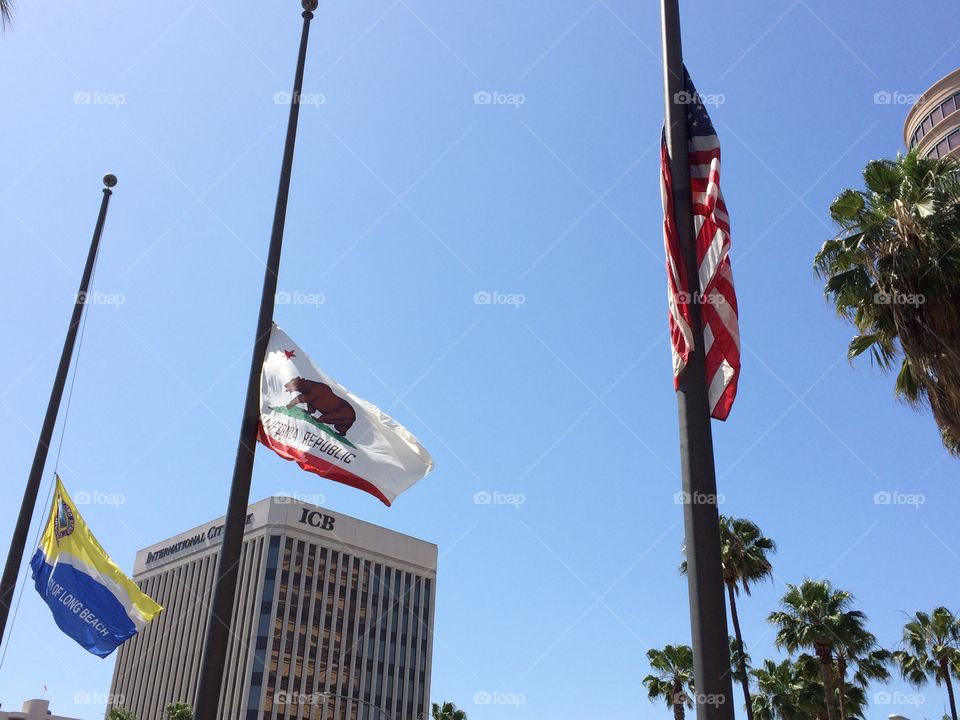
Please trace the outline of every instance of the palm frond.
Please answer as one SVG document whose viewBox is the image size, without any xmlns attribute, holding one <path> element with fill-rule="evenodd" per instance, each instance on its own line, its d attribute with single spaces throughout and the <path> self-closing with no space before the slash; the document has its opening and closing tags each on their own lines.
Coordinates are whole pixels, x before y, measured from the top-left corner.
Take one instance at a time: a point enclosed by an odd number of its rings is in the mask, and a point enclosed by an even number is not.
<svg viewBox="0 0 960 720">
<path fill-rule="evenodd" d="M 830 214 L 841 230 L 836 237 L 826 242 L 814 258 L 815 271 L 825 280 L 824 292 L 833 302 L 838 315 L 850 321 L 859 331 L 848 348 L 851 359 L 867 352 L 883 370 L 891 370 L 898 358 L 905 358 L 895 383 L 896 395 L 914 405 L 928 404 L 940 429 L 945 448 L 960 456 L 960 164 L 955 158 L 931 159 L 912 151 L 894 160 L 874 160 L 864 169 L 864 190 L 843 190 L 830 206 Z"/>
<path fill-rule="evenodd" d="M 13 18 L 13 4 L 12 0 L 0 0 L 0 29 L 5 29 L 11 25 Z"/>
</svg>

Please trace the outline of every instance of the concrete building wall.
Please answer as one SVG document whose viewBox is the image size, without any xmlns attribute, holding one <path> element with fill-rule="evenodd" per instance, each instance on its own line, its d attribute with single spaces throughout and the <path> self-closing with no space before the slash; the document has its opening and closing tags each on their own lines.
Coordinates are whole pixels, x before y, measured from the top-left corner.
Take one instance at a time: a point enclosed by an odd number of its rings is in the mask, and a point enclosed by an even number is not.
<svg viewBox="0 0 960 720">
<path fill-rule="evenodd" d="M 380 707 L 397 720 L 416 720 L 421 713 L 428 717 L 437 553 L 434 545 L 330 511 L 284 498 L 271 498 L 250 506 L 240 569 L 233 633 L 226 656 L 221 717 L 225 720 L 371 720 L 379 714 L 366 703 Z M 223 520 L 198 527 L 138 552 L 134 576 L 143 589 L 166 608 L 143 632 L 120 647 L 111 693 L 116 704 L 129 708 L 142 720 L 162 720 L 162 709 L 168 702 L 193 702 Z"/>
</svg>

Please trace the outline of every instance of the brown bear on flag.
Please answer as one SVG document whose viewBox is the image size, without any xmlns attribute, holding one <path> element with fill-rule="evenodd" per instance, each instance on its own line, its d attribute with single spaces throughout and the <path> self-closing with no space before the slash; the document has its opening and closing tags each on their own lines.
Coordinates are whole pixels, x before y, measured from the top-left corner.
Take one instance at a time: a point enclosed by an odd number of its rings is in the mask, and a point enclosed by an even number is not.
<svg viewBox="0 0 960 720">
<path fill-rule="evenodd" d="M 261 376 L 261 419 L 258 440 L 283 458 L 297 462 L 304 469 L 322 476 L 363 490 L 373 495 L 389 506 L 397 496 L 432 471 L 433 461 L 429 453 L 409 431 L 374 405 L 354 395 L 318 368 L 310 358 L 274 323 Z"/>
</svg>

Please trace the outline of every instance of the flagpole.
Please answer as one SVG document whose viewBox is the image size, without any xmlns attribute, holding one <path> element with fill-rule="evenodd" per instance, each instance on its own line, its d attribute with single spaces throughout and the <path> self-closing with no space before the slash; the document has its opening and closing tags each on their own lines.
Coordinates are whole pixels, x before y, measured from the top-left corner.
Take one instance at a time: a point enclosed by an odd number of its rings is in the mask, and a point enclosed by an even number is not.
<svg viewBox="0 0 960 720">
<path fill-rule="evenodd" d="M 232 630 L 232 618 L 240 559 L 260 417 L 260 385 L 262 368 L 271 331 L 296 135 L 310 22 L 319 0 L 301 0 L 303 23 L 273 224 L 262 290 L 260 309 L 234 470 L 203 650 L 194 711 L 196 720 L 213 720 L 217 719 L 228 640 Z"/>
<path fill-rule="evenodd" d="M 98 216 L 63 347 L 31 468 L 24 493 L 18 518 L 0 585 L 0 643 L 2 643 L 24 553 L 29 529 L 35 507 L 52 436 L 56 423 L 84 308 L 87 302 L 89 287 L 95 265 L 112 189 L 117 183 L 116 175 L 108 174 L 103 177 L 104 188 Z"/>
<path fill-rule="evenodd" d="M 680 377 L 677 389 L 686 553 L 697 716 L 697 720 L 734 720 L 730 658 L 721 558 L 717 493 L 703 335 L 700 308 L 696 302 L 690 302 L 694 349 Z M 673 204 L 678 237 L 691 289 L 700 287 L 692 208 L 686 115 L 688 105 L 678 101 L 678 94 L 685 90 L 678 0 L 661 0 L 666 141 L 673 185 Z"/>
</svg>

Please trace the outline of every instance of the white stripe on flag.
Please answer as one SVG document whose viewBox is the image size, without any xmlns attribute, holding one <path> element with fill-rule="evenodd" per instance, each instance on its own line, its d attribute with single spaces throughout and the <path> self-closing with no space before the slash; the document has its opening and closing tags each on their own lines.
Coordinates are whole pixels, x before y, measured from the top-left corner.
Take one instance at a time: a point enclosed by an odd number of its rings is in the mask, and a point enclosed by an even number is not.
<svg viewBox="0 0 960 720">
<path fill-rule="evenodd" d="M 707 287 L 714 277 L 727 252 L 727 244 L 728 240 L 726 235 L 722 230 L 718 228 L 710 244 L 704 253 L 699 270 L 699 279 L 701 288 Z"/>
<path fill-rule="evenodd" d="M 709 390 L 709 403 L 711 411 L 714 409 L 722 396 L 725 389 L 733 378 L 735 373 L 731 365 L 724 359 L 711 380 Z"/>
<path fill-rule="evenodd" d="M 689 139 L 688 144 L 689 149 L 697 152 L 708 151 L 719 149 L 720 145 L 718 137 L 715 135 L 708 135 L 706 136 L 695 136 Z"/>
<path fill-rule="evenodd" d="M 714 309 L 725 328 L 735 342 L 738 349 L 740 345 L 738 318 L 731 303 L 727 302 L 725 298 L 722 302 L 718 302 L 714 304 Z"/>
</svg>

